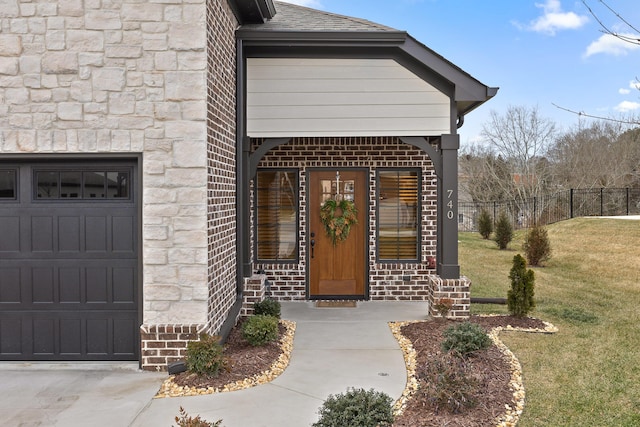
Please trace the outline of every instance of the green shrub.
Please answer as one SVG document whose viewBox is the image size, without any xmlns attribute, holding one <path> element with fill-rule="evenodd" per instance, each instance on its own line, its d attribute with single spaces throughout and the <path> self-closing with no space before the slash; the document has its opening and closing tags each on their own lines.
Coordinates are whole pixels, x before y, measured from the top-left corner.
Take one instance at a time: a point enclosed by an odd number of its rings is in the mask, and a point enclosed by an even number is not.
<svg viewBox="0 0 640 427">
<path fill-rule="evenodd" d="M 187 343 L 186 355 L 185 359 L 188 370 L 199 375 L 207 375 L 216 376 L 220 371 L 228 366 L 228 361 L 223 354 L 223 348 L 220 342 L 220 337 L 201 333 L 199 341 L 191 341 Z"/>
<path fill-rule="evenodd" d="M 262 315 L 255 315 L 248 318 L 242 325 L 242 332 L 243 338 L 247 340 L 252 346 L 260 346 L 272 341 L 275 341 L 278 337 L 278 318 L 272 316 Z"/>
<path fill-rule="evenodd" d="M 491 340 L 484 330 L 478 325 L 467 321 L 448 328 L 443 332 L 444 339 L 441 345 L 444 351 L 453 353 L 463 357 L 467 356 L 474 352 L 487 348 L 491 345 Z"/>
<path fill-rule="evenodd" d="M 339 426 L 360 427 L 376 427 L 391 426 L 393 422 L 392 398 L 382 392 L 377 392 L 372 389 L 368 391 L 361 389 L 349 389 L 346 393 L 337 395 L 330 395 L 324 402 L 319 411 L 320 418 L 317 422 L 313 424 L 313 427 L 335 427 Z"/>
<path fill-rule="evenodd" d="M 486 209 L 482 209 L 478 221 L 478 229 L 480 234 L 484 239 L 488 239 L 493 231 L 493 220 L 490 214 Z"/>
<path fill-rule="evenodd" d="M 496 226 L 494 239 L 501 250 L 507 249 L 508 244 L 510 243 L 513 238 L 513 227 L 506 213 L 503 211 L 499 216 Z"/>
<path fill-rule="evenodd" d="M 272 299 L 264 299 L 264 300 L 254 303 L 254 315 L 267 315 L 275 317 L 279 319 L 281 316 L 281 306 L 280 302 Z"/>
<path fill-rule="evenodd" d="M 551 255 L 551 247 L 546 228 L 536 225 L 528 231 L 524 241 L 523 248 L 528 264 L 532 266 L 539 266 L 543 262 L 548 260 Z"/>
<path fill-rule="evenodd" d="M 480 392 L 479 382 L 474 376 L 473 368 L 467 359 L 458 357 L 449 352 L 439 357 L 432 359 L 426 364 L 418 369 L 416 373 L 417 378 L 422 380 L 418 392 L 426 403 L 427 407 L 437 414 L 443 410 L 453 414 L 463 413 L 466 408 L 475 407 L 477 400 L 477 396 Z"/>
<path fill-rule="evenodd" d="M 179 412 L 179 416 L 175 416 L 175 421 L 178 425 L 178 427 L 220 427 L 222 421 L 210 422 L 204 420 L 199 417 L 201 416 L 192 417 L 187 414 L 183 407 L 180 407 Z"/>
<path fill-rule="evenodd" d="M 511 280 L 511 288 L 508 292 L 507 301 L 509 312 L 513 315 L 521 317 L 525 316 L 535 307 L 534 294 L 534 284 L 535 280 L 534 273 L 531 269 L 527 270 L 525 259 L 519 254 L 513 257 L 513 265 L 510 271 L 509 277 Z"/>
</svg>

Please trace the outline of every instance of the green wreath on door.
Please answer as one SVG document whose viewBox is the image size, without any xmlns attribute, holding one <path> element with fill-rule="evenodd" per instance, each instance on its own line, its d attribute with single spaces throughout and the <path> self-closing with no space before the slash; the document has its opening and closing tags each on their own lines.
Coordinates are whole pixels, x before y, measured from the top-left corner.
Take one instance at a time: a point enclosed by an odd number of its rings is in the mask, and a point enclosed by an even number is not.
<svg viewBox="0 0 640 427">
<path fill-rule="evenodd" d="M 353 201 L 347 200 L 342 200 L 339 202 L 333 199 L 328 199 L 322 206 L 320 212 L 320 217 L 326 232 L 330 238 L 334 246 L 338 243 L 346 240 L 350 232 L 351 227 L 357 223 L 357 210 Z M 340 209 L 341 214 L 335 214 Z"/>
</svg>

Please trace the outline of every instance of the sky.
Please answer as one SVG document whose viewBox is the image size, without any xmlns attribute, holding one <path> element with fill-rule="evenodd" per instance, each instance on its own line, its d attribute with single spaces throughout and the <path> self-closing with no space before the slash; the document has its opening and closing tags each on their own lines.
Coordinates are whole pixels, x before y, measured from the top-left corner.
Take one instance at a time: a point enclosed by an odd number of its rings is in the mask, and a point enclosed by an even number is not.
<svg viewBox="0 0 640 427">
<path fill-rule="evenodd" d="M 554 121 L 562 132 L 590 122 L 588 115 L 619 119 L 640 116 L 640 44 L 628 43 L 604 33 L 601 23 L 614 32 L 638 39 L 640 26 L 640 3 L 635 0 L 528 0 L 281 0 L 333 13 L 366 19 L 406 32 L 486 85 L 499 88 L 498 95 L 466 116 L 464 126 L 458 130 L 463 146 L 481 141 L 481 128 L 489 124 L 491 110 L 501 116 L 512 106 L 536 107 L 541 117 Z M 632 26 L 627 25 L 606 7 L 608 5 Z M 597 19 L 590 13 L 588 7 L 593 11 Z M 583 114 L 570 113 L 566 109 Z"/>
</svg>

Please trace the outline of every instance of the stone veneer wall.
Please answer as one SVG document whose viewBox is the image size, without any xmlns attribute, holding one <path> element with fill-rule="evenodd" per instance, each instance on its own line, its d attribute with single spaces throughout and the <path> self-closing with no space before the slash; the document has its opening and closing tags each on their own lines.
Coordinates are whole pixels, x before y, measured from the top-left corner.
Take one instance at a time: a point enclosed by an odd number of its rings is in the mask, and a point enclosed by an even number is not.
<svg viewBox="0 0 640 427">
<path fill-rule="evenodd" d="M 299 230 L 305 230 L 307 213 L 306 172 L 308 168 L 349 168 L 364 167 L 369 168 L 369 250 L 368 255 L 370 300 L 428 300 L 432 294 L 431 276 L 435 274 L 434 260 L 436 255 L 437 201 L 436 175 L 429 157 L 418 149 L 404 144 L 396 138 L 295 138 L 288 144 L 278 147 L 267 154 L 259 164 L 259 168 L 299 168 L 300 213 Z M 381 263 L 376 260 L 376 170 L 384 168 L 417 168 L 421 168 L 422 177 L 421 246 L 421 263 Z M 255 270 L 264 270 L 268 279 L 271 283 L 269 296 L 279 300 L 304 300 L 306 296 L 306 233 L 302 231 L 299 243 L 299 262 L 294 264 L 255 264 Z M 254 149 L 260 142 L 254 140 Z"/>
<path fill-rule="evenodd" d="M 199 221 L 193 223 L 190 229 L 200 239 L 206 236 L 206 251 L 183 254 L 196 264 L 206 263 L 206 272 L 198 270 L 197 284 L 198 302 L 206 297 L 207 319 L 206 324 L 178 324 L 143 326 L 141 336 L 144 354 L 149 358 L 143 357 L 143 369 L 165 370 L 167 363 L 184 358 L 188 341 L 197 339 L 200 332 L 215 334 L 220 328 L 235 301 L 237 260 L 236 253 L 236 175 L 235 162 L 236 118 L 235 111 L 236 65 L 235 30 L 238 24 L 226 0 L 209 0 L 203 13 L 206 18 L 206 110 L 203 106 L 202 114 L 206 112 L 206 158 L 200 151 L 200 141 L 192 147 L 199 149 L 185 152 L 195 162 L 205 159 L 207 175 L 206 182 L 206 205 L 202 211 L 198 211 L 206 221 L 206 226 Z"/>
<path fill-rule="evenodd" d="M 218 164 L 207 161 L 207 108 L 207 89 L 207 41 L 204 0 L 62 0 L 0 0 L 0 153 L 89 154 L 123 153 L 142 154 L 142 170 L 143 314 L 142 336 L 155 329 L 172 330 L 173 326 L 203 329 L 211 319 L 207 313 L 211 295 L 206 285 L 212 261 L 208 254 L 207 212 L 208 168 L 215 169 Z M 224 39 L 233 44 L 229 28 L 236 26 L 223 0 L 212 1 L 212 6 L 225 26 Z M 148 346 L 143 342 L 143 365 L 159 366 L 157 344 Z M 217 115 L 230 116 L 228 101 Z M 225 70 L 227 76 L 235 71 Z M 221 85 L 230 83 L 228 77 Z M 235 85 L 226 89 L 233 92 Z"/>
</svg>

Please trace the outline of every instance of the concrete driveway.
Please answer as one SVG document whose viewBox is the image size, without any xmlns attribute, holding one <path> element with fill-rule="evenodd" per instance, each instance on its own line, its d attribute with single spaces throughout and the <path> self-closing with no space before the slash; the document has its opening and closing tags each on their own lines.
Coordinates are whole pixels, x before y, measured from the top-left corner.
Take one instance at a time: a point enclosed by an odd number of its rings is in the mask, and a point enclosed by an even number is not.
<svg viewBox="0 0 640 427">
<path fill-rule="evenodd" d="M 139 371 L 137 363 L 130 364 L 56 363 L 22 363 L 0 362 L 0 412 L 3 425 L 21 427 L 44 426 L 129 426 L 156 394 L 162 381 L 167 377 L 167 373 L 153 373 Z M 164 425 L 169 426 L 172 420 L 168 420 Z"/>
</svg>

